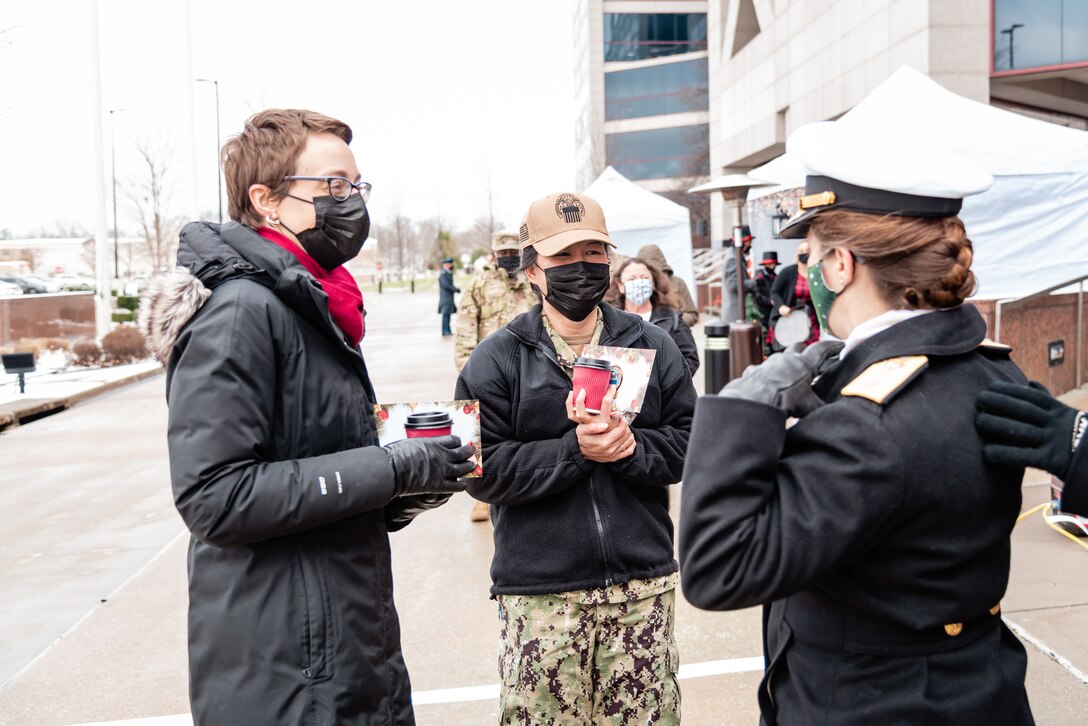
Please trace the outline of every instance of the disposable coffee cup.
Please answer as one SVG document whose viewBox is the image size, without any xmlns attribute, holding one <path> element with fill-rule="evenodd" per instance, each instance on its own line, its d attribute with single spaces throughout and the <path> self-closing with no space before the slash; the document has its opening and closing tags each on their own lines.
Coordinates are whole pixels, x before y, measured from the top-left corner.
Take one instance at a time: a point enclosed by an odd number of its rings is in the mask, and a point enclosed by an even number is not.
<svg viewBox="0 0 1088 726">
<path fill-rule="evenodd" d="M 405 424 L 407 438 L 415 438 L 436 437 L 450 435 L 452 428 L 452 419 L 448 412 L 441 411 L 414 413 L 409 415 Z"/>
<path fill-rule="evenodd" d="M 581 389 L 587 391 L 584 403 L 585 409 L 588 413 L 598 414 L 601 412 L 602 400 L 608 390 L 612 376 L 612 367 L 609 361 L 591 358 L 579 358 L 574 361 L 573 372 L 573 388 L 576 399 Z"/>
</svg>

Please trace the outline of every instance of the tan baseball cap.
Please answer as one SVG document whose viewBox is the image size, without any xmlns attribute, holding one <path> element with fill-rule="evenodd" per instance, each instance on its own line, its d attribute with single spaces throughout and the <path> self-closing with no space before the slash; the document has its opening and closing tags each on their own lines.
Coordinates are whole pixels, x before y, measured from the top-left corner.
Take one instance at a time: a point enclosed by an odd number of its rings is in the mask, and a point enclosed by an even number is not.
<svg viewBox="0 0 1088 726">
<path fill-rule="evenodd" d="M 603 210 L 596 201 L 587 196 L 564 192 L 559 192 L 533 202 L 521 224 L 519 237 L 521 250 L 533 245 L 538 254 L 546 256 L 553 255 L 576 243 L 586 241 L 600 241 L 615 248 L 607 230 Z"/>
<path fill-rule="evenodd" d="M 518 232 L 512 229 L 503 229 L 496 232 L 492 235 L 491 251 L 496 252 L 506 250 L 518 251 L 520 247 Z"/>
</svg>

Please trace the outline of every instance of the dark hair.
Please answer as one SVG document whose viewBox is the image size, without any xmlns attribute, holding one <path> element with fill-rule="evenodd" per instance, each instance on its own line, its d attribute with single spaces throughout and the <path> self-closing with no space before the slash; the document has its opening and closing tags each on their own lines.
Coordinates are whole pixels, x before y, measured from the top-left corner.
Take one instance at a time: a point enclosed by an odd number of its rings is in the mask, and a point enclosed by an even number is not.
<svg viewBox="0 0 1088 726">
<path fill-rule="evenodd" d="M 871 272 L 886 302 L 896 309 L 942 309 L 958 306 L 977 289 L 977 281 L 970 269 L 973 258 L 973 246 L 959 217 L 927 218 L 892 215 L 882 216 L 832 209 L 812 217 L 810 230 L 824 249 L 848 249 Z"/>
<path fill-rule="evenodd" d="M 632 264 L 640 264 L 647 268 L 651 275 L 654 290 L 650 298 L 651 305 L 655 308 L 662 307 L 671 310 L 676 310 L 670 295 L 670 286 L 667 274 L 651 263 L 641 258 L 633 257 L 623 261 L 613 273 L 612 278 L 613 284 L 616 289 L 616 301 L 613 305 L 621 309 L 625 309 L 625 295 L 621 278 L 623 271 Z"/>
<path fill-rule="evenodd" d="M 329 132 L 350 144 L 353 133 L 349 126 L 338 120 L 312 111 L 291 109 L 269 109 L 255 114 L 246 120 L 242 132 L 228 139 L 220 151 L 227 192 L 229 217 L 252 228 L 264 226 L 264 217 L 254 209 L 249 197 L 250 186 L 254 184 L 266 184 L 274 197 L 282 197 L 289 189 L 291 182 L 283 179 L 295 172 L 295 165 L 310 134 Z"/>
</svg>

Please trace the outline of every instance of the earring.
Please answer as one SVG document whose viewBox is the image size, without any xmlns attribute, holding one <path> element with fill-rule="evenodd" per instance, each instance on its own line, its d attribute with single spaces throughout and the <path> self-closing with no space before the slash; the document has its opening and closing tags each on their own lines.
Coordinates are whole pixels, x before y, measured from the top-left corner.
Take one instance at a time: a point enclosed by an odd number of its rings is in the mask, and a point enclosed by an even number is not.
<svg viewBox="0 0 1088 726">
<path fill-rule="evenodd" d="M 278 218 L 276 217 L 268 216 L 267 219 L 268 223 L 273 226 L 278 226 L 280 222 Z"/>
</svg>

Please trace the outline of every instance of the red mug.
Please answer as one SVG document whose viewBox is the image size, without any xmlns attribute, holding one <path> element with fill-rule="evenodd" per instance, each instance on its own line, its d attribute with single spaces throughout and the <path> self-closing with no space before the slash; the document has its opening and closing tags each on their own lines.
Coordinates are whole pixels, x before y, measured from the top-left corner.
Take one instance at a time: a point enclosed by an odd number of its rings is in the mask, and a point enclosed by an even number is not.
<svg viewBox="0 0 1088 726">
<path fill-rule="evenodd" d="M 597 414 L 601 412 L 602 400 L 609 388 L 612 376 L 612 366 L 607 360 L 588 358 L 579 358 L 574 362 L 573 373 L 573 388 L 576 400 L 580 390 L 585 390 L 586 394 L 584 403 L 585 409 L 588 413 Z"/>
<path fill-rule="evenodd" d="M 450 435 L 452 428 L 452 417 L 446 412 L 438 411 L 415 413 L 409 415 L 405 424 L 407 438 L 413 438 L 436 437 Z"/>
</svg>

